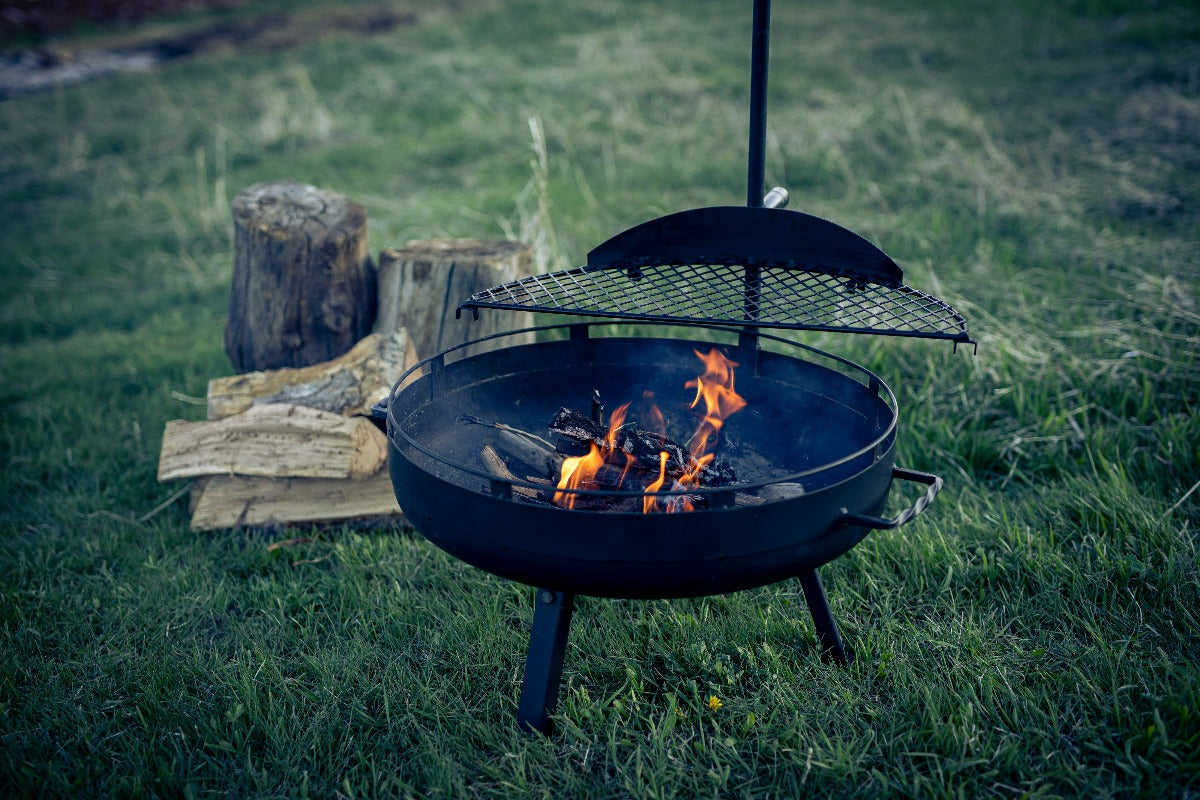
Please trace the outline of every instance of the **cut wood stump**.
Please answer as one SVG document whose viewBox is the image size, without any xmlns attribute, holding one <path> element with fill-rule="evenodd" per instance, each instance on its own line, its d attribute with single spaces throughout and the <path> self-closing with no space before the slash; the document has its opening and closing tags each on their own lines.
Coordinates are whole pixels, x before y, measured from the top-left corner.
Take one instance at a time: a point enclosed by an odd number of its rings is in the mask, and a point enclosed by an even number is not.
<svg viewBox="0 0 1200 800">
<path fill-rule="evenodd" d="M 240 375 L 216 378 L 208 382 L 208 420 L 222 419 L 245 411 L 253 405 L 286 403 L 298 405 L 344 415 L 367 414 L 371 405 L 387 396 L 395 380 L 417 360 L 411 339 L 404 328 L 390 334 L 370 334 L 345 354 L 335 359 L 306 367 L 251 372 Z"/>
<path fill-rule="evenodd" d="M 375 310 L 374 277 L 368 249 L 366 210 L 341 195 L 301 183 L 282 181 L 254 185 L 240 191 L 233 203 L 234 239 L 234 266 L 229 318 L 225 332 L 225 350 L 237 372 L 308 366 L 343 354 L 371 330 Z"/>
<path fill-rule="evenodd" d="M 378 311 L 374 331 L 387 334 L 402 327 L 408 329 L 419 357 L 424 358 L 452 346 L 495 333 L 527 327 L 533 324 L 533 315 L 525 312 L 486 311 L 474 322 L 470 313 L 457 320 L 454 313 L 458 305 L 473 293 L 532 274 L 533 263 L 530 250 L 526 245 L 507 240 L 436 239 L 409 242 L 403 249 L 385 249 L 380 253 L 378 271 Z M 532 335 L 504 338 L 496 347 L 534 341 Z M 483 351 L 494 345 L 480 345 L 465 349 L 464 355 Z"/>
<path fill-rule="evenodd" d="M 168 422 L 164 431 L 157 478 L 161 481 L 209 475 L 240 475 L 266 477 L 344 478 L 361 479 L 379 472 L 386 459 L 386 436 L 366 417 L 347 417 L 301 406 L 276 404 L 255 406 L 244 412 L 221 420 L 191 422 L 178 420 Z"/>
</svg>

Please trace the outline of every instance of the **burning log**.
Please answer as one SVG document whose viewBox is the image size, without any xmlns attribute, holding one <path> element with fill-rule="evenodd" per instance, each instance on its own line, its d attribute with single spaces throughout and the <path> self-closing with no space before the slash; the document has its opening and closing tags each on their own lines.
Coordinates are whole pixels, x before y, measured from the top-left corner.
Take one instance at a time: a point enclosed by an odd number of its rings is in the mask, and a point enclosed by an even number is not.
<svg viewBox="0 0 1200 800">
<path fill-rule="evenodd" d="M 537 474 L 544 466 L 556 480 L 552 503 L 563 508 L 612 511 L 639 510 L 643 514 L 688 512 L 708 505 L 707 496 L 692 490 L 728 486 L 737 482 L 732 466 L 716 458 L 715 450 L 725 419 L 745 407 L 747 402 L 733 390 L 735 364 L 714 347 L 706 354 L 695 351 L 705 370 L 683 387 L 696 389 L 690 408 L 705 407 L 700 422 L 685 446 L 666 436 L 666 421 L 651 392 L 644 392 L 635 419 L 630 417 L 631 400 L 617 408 L 604 424 L 604 411 L 599 391 L 592 390 L 591 416 L 563 407 L 548 423 L 549 432 L 557 437 L 557 444 L 503 423 L 488 422 L 466 413 L 459 414 L 458 423 L 488 426 Z M 517 479 L 491 444 L 484 446 L 481 458 L 492 475 L 510 483 Z M 527 487 L 511 487 L 516 495 L 543 503 L 543 494 Z M 597 495 L 606 491 L 623 492 L 621 496 Z M 742 504 L 751 504 L 764 498 L 750 498 Z"/>
<path fill-rule="evenodd" d="M 514 470 L 525 472 L 524 482 L 542 484 L 542 491 L 527 486 L 513 486 L 513 494 L 525 501 L 547 505 L 557 504 L 550 498 L 559 493 L 558 504 L 565 504 L 568 495 L 576 498 L 571 507 L 580 510 L 612 512 L 642 512 L 646 504 L 646 498 L 584 495 L 553 491 L 563 460 L 564 450 L 590 449 L 591 442 L 600 443 L 608 430 L 588 417 L 568 409 L 562 409 L 551 424 L 551 430 L 562 437 L 557 447 L 538 435 L 501 423 L 487 421 L 463 412 L 457 419 L 462 424 L 471 424 L 489 428 L 496 432 L 496 439 L 482 448 L 480 457 L 487 470 L 497 478 L 511 483 L 522 480 Z M 734 502 L 737 507 L 749 507 L 802 496 L 805 492 L 804 486 L 796 482 L 782 482 L 765 486 L 753 492 L 736 491 Z M 588 489 L 605 491 L 632 490 L 637 488 L 628 478 L 633 469 L 605 460 L 588 479 Z M 659 486 L 651 489 L 653 482 L 646 477 L 651 474 L 657 477 L 661 458 L 659 454 L 652 468 L 637 468 L 635 473 L 650 493 L 679 491 L 677 480 L 682 473 L 677 470 L 673 475 L 669 454 L 666 476 Z M 660 442 L 666 445 L 656 452 L 674 452 L 677 460 L 687 456 L 681 445 L 670 440 L 659 440 L 656 435 L 640 430 L 634 422 L 621 426 L 631 439 L 641 441 L 644 446 Z M 693 508 L 706 508 L 710 504 L 707 496 L 696 494 L 665 494 L 652 498 L 660 505 L 673 507 L 688 504 Z M 718 485 L 734 484 L 733 470 L 722 463 L 716 467 L 730 477 Z"/>
<path fill-rule="evenodd" d="M 563 407 L 548 424 L 550 432 L 564 438 L 566 442 L 561 441 L 555 446 L 559 451 L 571 455 L 580 455 L 587 452 L 589 443 L 594 441 L 598 443 L 603 439 L 607 430 L 603 424 L 577 412 Z M 569 452 L 575 449 L 579 452 Z"/>
<path fill-rule="evenodd" d="M 660 453 L 667 453 L 665 472 L 668 479 L 678 480 L 689 474 L 695 474 L 702 485 L 714 487 L 728 485 L 736 481 L 736 475 L 729 464 L 715 458 L 702 465 L 692 458 L 687 448 L 661 434 L 644 430 L 637 421 L 620 421 L 613 430 L 572 409 L 562 408 L 549 423 L 549 431 L 559 437 L 556 450 L 566 455 L 586 454 L 593 443 L 604 451 L 606 462 L 615 465 L 622 470 L 657 474 L 660 470 Z M 612 447 L 603 446 L 611 439 Z"/>
<path fill-rule="evenodd" d="M 654 429 L 646 432 L 639 423 L 627 420 L 632 400 L 615 409 L 605 427 L 599 391 L 593 389 L 591 418 L 563 407 L 549 424 L 551 432 L 559 435 L 559 444 L 571 449 L 588 452 L 564 459 L 554 500 L 557 505 L 575 509 L 582 496 L 571 490 L 597 488 L 608 463 L 616 464 L 622 469 L 616 484 L 621 489 L 630 473 L 635 473 L 629 484 L 641 487 L 642 514 L 692 512 L 705 496 L 689 494 L 688 489 L 729 485 L 737 481 L 731 467 L 716 460 L 715 447 L 726 419 L 746 406 L 746 401 L 734 391 L 734 369 L 737 365 L 714 347 L 706 354 L 693 350 L 704 366 L 704 372 L 683 386 L 697 390 L 689 407 L 696 410 L 703 400 L 704 415 L 685 447 L 667 438 L 665 419 L 649 391 L 644 392 L 638 415 Z M 646 482 L 645 474 L 653 474 L 657 462 L 656 477 Z"/>
<path fill-rule="evenodd" d="M 484 420 L 464 412 L 458 416 L 458 422 L 493 429 L 496 439 L 482 446 L 480 458 L 488 472 L 497 478 L 511 483 L 520 480 L 517 473 L 525 473 L 524 481 L 544 485 L 544 491 L 524 486 L 512 486 L 513 494 L 525 501 L 543 504 L 562 504 L 563 498 L 553 502 L 552 497 L 562 495 L 576 496 L 571 492 L 555 492 L 564 458 L 554 446 L 538 435 L 501 423 Z M 640 486 L 626 479 L 630 470 L 621 465 L 602 463 L 588 479 L 588 490 L 612 491 L 637 489 L 649 482 L 648 470 L 638 470 Z M 570 507 L 584 510 L 641 512 L 644 507 L 642 497 L 580 496 Z M 702 508 L 706 499 L 690 495 L 688 500 Z"/>
</svg>

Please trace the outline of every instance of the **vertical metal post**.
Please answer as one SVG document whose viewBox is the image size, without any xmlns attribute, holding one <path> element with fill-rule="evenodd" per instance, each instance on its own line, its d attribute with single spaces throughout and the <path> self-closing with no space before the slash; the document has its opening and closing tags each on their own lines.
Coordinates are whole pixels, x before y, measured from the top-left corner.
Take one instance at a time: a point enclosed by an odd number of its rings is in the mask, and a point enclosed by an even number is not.
<svg viewBox="0 0 1200 800">
<path fill-rule="evenodd" d="M 517 715 L 519 728 L 529 732 L 550 733 L 550 716 L 556 707 L 574 600 L 574 594 L 538 588 L 535 597 L 535 608 Z"/>
<path fill-rule="evenodd" d="M 799 576 L 806 601 L 813 619 L 818 638 L 822 651 L 822 659 L 846 666 L 851 662 L 844 646 L 828 605 L 828 601 L 818 574 L 815 568 L 801 572 Z"/>
<path fill-rule="evenodd" d="M 747 207 L 761 207 L 763 203 L 763 192 L 765 177 L 765 161 L 768 63 L 770 16 L 770 0 L 755 0 L 753 14 L 752 51 L 748 156 Z"/>
<path fill-rule="evenodd" d="M 770 15 L 770 0 L 754 0 L 752 35 L 752 50 L 747 182 L 747 207 L 758 208 L 763 207 L 763 190 L 765 179 L 766 119 Z M 744 268 L 744 320 L 755 321 L 759 318 L 759 305 L 761 293 L 761 266 L 747 264 Z"/>
<path fill-rule="evenodd" d="M 759 373 L 759 340 L 757 332 L 754 328 L 748 326 L 740 329 L 737 355 L 739 366 L 757 377 Z"/>
</svg>

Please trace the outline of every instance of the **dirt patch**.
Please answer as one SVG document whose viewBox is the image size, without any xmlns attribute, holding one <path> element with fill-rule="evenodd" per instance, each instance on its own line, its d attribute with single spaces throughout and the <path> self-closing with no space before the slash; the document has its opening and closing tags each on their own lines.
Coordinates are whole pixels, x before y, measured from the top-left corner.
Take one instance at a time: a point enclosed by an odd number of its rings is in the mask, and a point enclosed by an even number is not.
<svg viewBox="0 0 1200 800">
<path fill-rule="evenodd" d="M 410 7 L 393 4 L 308 10 L 293 13 L 277 12 L 223 21 L 197 24 L 168 33 L 128 32 L 116 38 L 94 37 L 109 44 L 61 46 L 48 43 L 40 47 L 0 57 L 0 99 L 83 81 L 109 73 L 147 70 L 162 62 L 223 48 L 255 48 L 277 50 L 296 46 L 336 32 L 368 36 L 417 22 L 418 16 Z M 85 18 L 78 14 L 68 21 L 65 11 L 55 14 L 60 7 L 120 7 L 120 15 L 103 17 L 103 21 L 138 19 L 136 12 L 144 17 L 163 12 L 204 7 L 227 8 L 240 4 L 240 0 L 163 0 L 159 2 L 124 3 L 116 2 L 79 3 L 74 0 L 41 3 L 30 1 L 0 5 L 0 14 L 15 19 L 13 7 L 20 5 L 36 7 L 44 24 L 66 26 Z"/>
<path fill-rule="evenodd" d="M 164 13 L 175 13 L 212 8 L 227 8 L 242 4 L 243 0 L 89 0 L 85 3 L 78 0 L 0 0 L 0 41 L 21 37 L 43 37 L 65 31 L 81 23 L 102 24 L 116 22 L 133 22 Z"/>
</svg>

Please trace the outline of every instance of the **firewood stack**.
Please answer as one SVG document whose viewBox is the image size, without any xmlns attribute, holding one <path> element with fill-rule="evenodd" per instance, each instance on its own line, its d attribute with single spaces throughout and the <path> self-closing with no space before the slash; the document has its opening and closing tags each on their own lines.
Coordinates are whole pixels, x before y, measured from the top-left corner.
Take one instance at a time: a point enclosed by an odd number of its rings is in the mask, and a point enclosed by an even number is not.
<svg viewBox="0 0 1200 800">
<path fill-rule="evenodd" d="M 404 523 L 386 468 L 387 438 L 369 418 L 370 406 L 387 395 L 396 379 L 422 356 L 416 342 L 441 349 L 493 331 L 469 331 L 452 319 L 457 297 L 529 274 L 533 263 L 527 247 L 508 241 L 442 240 L 409 243 L 403 250 L 384 250 L 378 271 L 367 255 L 365 209 L 341 196 L 303 184 L 285 181 L 248 187 L 234 199 L 235 269 L 225 349 L 239 374 L 209 381 L 206 421 L 169 421 L 164 431 L 158 474 L 159 481 L 192 479 L 192 530 L 354 521 L 395 526 Z M 356 340 L 364 320 L 373 321 L 373 333 Z M 312 364 L 322 354 L 342 354 Z"/>
<path fill-rule="evenodd" d="M 214 379 L 208 384 L 208 421 L 169 421 L 164 432 L 158 472 L 159 481 L 193 478 L 191 526 L 194 530 L 356 520 L 402 521 L 386 469 L 386 436 L 365 416 L 372 404 L 386 396 L 394 380 L 417 359 L 408 332 L 401 330 L 390 335 L 370 334 L 344 356 L 308 367 L 271 370 Z"/>
</svg>

